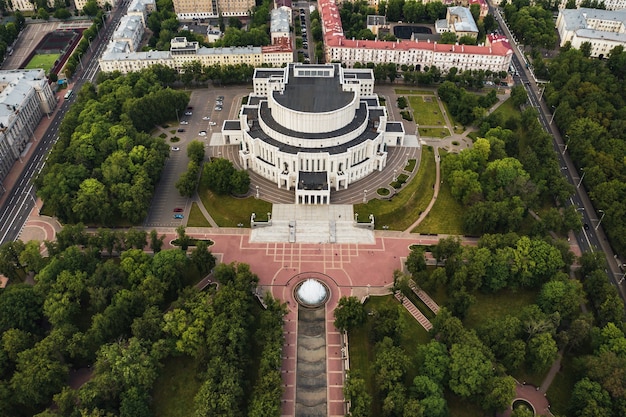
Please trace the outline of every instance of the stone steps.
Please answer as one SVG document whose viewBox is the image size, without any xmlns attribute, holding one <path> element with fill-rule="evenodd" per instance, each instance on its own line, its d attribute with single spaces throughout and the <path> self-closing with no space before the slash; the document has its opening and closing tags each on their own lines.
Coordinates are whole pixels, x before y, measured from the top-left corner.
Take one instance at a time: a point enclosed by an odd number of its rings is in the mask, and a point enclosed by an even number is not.
<svg viewBox="0 0 626 417">
<path fill-rule="evenodd" d="M 402 304 L 413 317 L 428 331 L 429 331 L 433 328 L 432 324 L 421 312 L 407 297 L 403 297 L 400 291 L 396 291 L 394 295 L 396 299 L 402 303 Z"/>
<path fill-rule="evenodd" d="M 438 314 L 440 308 L 436 302 L 430 298 L 430 296 L 416 285 L 416 284 L 413 280 L 409 280 L 409 286 L 411 289 L 418 297 L 433 313 Z"/>
</svg>

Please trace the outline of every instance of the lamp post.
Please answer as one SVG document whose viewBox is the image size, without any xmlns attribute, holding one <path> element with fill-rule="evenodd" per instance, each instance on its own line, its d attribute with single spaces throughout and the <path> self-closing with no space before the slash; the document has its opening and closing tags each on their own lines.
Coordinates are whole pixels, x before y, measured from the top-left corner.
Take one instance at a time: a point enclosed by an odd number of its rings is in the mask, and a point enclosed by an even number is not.
<svg viewBox="0 0 626 417">
<path fill-rule="evenodd" d="M 393 177 L 392 181 L 395 182 L 397 179 L 397 169 L 394 169 L 393 172 Z"/>
<path fill-rule="evenodd" d="M 558 107 L 552 106 L 551 106 L 554 111 L 553 110 L 552 116 L 550 120 L 549 125 L 551 125 L 554 119 L 556 113 L 558 109 Z"/>
<path fill-rule="evenodd" d="M 598 223 L 594 229 L 595 230 L 597 231 L 606 213 L 605 214 L 604 210 L 599 210 L 597 211 L 602 213 L 602 215 Z"/>
<path fill-rule="evenodd" d="M 180 124 L 179 116 L 178 111 L 177 107 L 176 109 L 175 107 L 176 115 L 176 116 L 178 124 Z"/>
<path fill-rule="evenodd" d="M 31 191 L 29 191 L 26 193 L 28 197 L 30 197 L 33 202 L 35 208 L 36 206 L 37 208 L 37 203 L 36 200 L 31 193 Z M 38 207 L 37 210 L 37 214 L 40 215 L 40 210 Z M 31 189 L 32 191 L 32 188 Z"/>
<path fill-rule="evenodd" d="M 256 187 L 256 194 L 255 198 L 258 199 L 259 199 L 260 194 L 259 190 L 259 186 L 258 185 L 254 187 Z"/>
<path fill-rule="evenodd" d="M 564 148 L 562 154 L 564 156 L 568 148 L 569 142 L 570 142 L 570 138 L 569 135 L 565 135 L 567 140 L 566 141 L 565 147 Z"/>
<path fill-rule="evenodd" d="M 91 43 L 91 39 L 93 38 L 89 37 L 87 38 L 90 51 L 93 52 Z"/>
<path fill-rule="evenodd" d="M 583 180 L 586 173 L 586 172 L 583 167 L 583 169 L 580 169 L 584 172 L 583 173 L 577 185 L 577 187 L 578 189 L 581 185 Z"/>
</svg>

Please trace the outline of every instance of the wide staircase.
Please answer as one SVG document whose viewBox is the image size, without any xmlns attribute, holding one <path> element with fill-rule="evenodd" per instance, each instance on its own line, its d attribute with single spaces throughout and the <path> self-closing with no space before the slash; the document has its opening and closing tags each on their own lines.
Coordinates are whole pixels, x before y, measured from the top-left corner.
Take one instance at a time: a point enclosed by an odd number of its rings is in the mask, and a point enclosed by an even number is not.
<svg viewBox="0 0 626 417">
<path fill-rule="evenodd" d="M 402 304 L 413 317 L 428 331 L 429 331 L 433 328 L 432 324 L 416 306 L 406 297 L 405 298 L 399 290 L 394 293 L 395 298 L 402 303 Z"/>
<path fill-rule="evenodd" d="M 409 286 L 416 295 L 433 313 L 438 314 L 440 308 L 436 302 L 430 298 L 428 294 L 418 287 L 415 282 L 411 279 L 409 282 Z"/>
</svg>

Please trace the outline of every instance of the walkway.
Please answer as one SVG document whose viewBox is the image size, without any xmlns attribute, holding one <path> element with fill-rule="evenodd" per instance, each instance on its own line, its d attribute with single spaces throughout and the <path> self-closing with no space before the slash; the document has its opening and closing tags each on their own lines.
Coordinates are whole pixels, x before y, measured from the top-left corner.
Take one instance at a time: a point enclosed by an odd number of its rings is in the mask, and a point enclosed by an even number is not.
<svg viewBox="0 0 626 417">
<path fill-rule="evenodd" d="M 395 291 L 394 296 L 406 309 L 418 322 L 425 330 L 429 331 L 433 328 L 432 324 L 414 304 L 406 297 L 402 295 L 400 291 Z"/>
</svg>

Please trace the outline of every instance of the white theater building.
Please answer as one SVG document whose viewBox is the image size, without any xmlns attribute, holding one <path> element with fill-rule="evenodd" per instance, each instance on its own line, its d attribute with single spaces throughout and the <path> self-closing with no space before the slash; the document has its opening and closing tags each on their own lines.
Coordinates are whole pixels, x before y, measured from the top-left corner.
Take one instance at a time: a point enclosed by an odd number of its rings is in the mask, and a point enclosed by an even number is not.
<svg viewBox="0 0 626 417">
<path fill-rule="evenodd" d="M 224 121 L 222 133 L 226 143 L 238 143 L 240 147 L 239 156 L 244 167 L 275 183 L 280 188 L 295 189 L 295 204 L 330 204 L 331 190 L 347 189 L 349 185 L 387 166 L 387 146 L 403 145 L 404 129 L 401 122 L 389 122 L 385 107 L 380 105 L 374 91 L 374 77 L 371 69 L 344 69 L 339 64 L 321 65 L 291 64 L 284 68 L 256 68 L 253 81 L 253 91 L 247 104 L 242 107 L 238 120 Z"/>
</svg>

